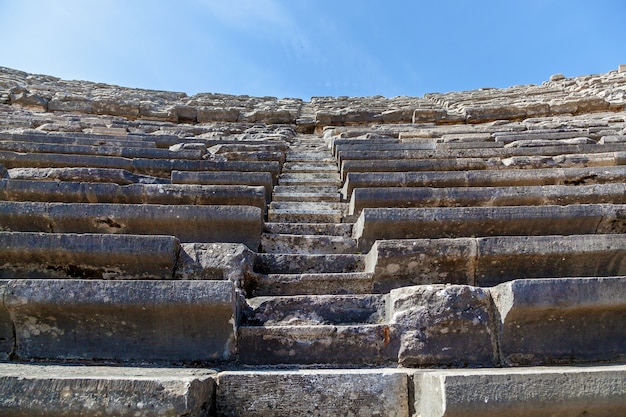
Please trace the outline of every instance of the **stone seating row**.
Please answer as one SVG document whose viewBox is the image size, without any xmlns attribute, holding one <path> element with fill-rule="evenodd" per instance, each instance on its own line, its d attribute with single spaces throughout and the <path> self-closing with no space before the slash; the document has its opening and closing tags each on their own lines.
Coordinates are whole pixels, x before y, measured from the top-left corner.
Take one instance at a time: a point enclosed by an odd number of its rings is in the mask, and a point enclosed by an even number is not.
<svg viewBox="0 0 626 417">
<path fill-rule="evenodd" d="M 626 369 L 623 365 L 575 367 L 558 366 L 494 369 L 430 370 L 390 369 L 266 370 L 262 372 L 247 370 L 216 371 L 204 368 L 151 368 L 102 366 L 98 367 L 20 364 L 1 364 L 1 384 L 9 394 L 0 398 L 0 410 L 11 415 L 17 411 L 29 415 L 66 413 L 70 409 L 81 414 L 105 412 L 121 416 L 154 415 L 169 415 L 197 417 L 211 413 L 221 416 L 241 416 L 276 415 L 285 416 L 334 415 L 407 417 L 415 413 L 425 417 L 486 416 L 494 417 L 562 414 L 616 416 L 622 414 L 626 405 L 623 385 Z M 102 394 L 102 384 L 107 386 L 105 399 Z"/>
<path fill-rule="evenodd" d="M 231 280 L 185 280 L 15 279 L 0 281 L 3 302 L 0 307 L 3 358 L 87 361 L 140 362 L 172 364 L 209 363 L 236 359 L 242 364 L 325 364 L 337 366 L 349 364 L 398 364 L 409 367 L 440 366 L 511 366 L 624 360 L 625 340 L 622 327 L 626 307 L 622 295 L 626 281 L 625 277 L 589 278 L 517 279 L 491 288 L 482 288 L 464 285 L 417 285 L 393 290 L 372 307 L 370 301 L 362 304 L 379 310 L 373 324 L 360 312 L 346 314 L 341 323 L 327 324 L 343 310 L 358 309 L 358 305 L 335 297 L 327 299 L 299 297 L 275 298 L 245 313 L 255 325 L 238 326 L 238 315 L 244 305 Z M 305 303 L 316 303 L 313 309 L 301 308 Z M 328 303 L 338 302 L 334 309 Z M 603 326 L 595 326 L 600 318 Z"/>
<path fill-rule="evenodd" d="M 513 206 L 589 204 L 605 203 L 622 204 L 626 203 L 626 185 L 622 183 L 610 183 L 606 184 L 579 185 L 577 186 L 563 185 L 493 187 L 453 187 L 447 188 L 411 187 L 353 188 L 348 213 L 352 215 L 357 215 L 365 208 L 455 207 L 486 206 Z"/>
</svg>

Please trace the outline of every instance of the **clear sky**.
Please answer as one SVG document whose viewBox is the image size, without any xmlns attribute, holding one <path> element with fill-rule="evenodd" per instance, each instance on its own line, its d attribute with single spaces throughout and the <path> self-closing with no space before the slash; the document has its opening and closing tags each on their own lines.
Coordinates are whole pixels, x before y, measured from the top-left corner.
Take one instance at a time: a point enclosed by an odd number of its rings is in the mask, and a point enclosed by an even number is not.
<svg viewBox="0 0 626 417">
<path fill-rule="evenodd" d="M 544 82 L 555 72 L 571 76 L 608 72 L 626 63 L 626 0 L 455 0 L 19 0 L 0 0 L 0 65 L 36 73 L 143 88 L 182 91 L 192 94 L 206 92 L 301 98 L 308 100 L 312 96 L 420 96 L 428 92 L 443 92 Z"/>
</svg>

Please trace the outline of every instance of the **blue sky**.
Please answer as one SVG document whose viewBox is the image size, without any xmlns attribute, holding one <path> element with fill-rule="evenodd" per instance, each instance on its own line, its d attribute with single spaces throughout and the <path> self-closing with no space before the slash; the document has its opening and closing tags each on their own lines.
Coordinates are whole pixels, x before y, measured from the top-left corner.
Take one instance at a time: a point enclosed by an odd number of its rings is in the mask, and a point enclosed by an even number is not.
<svg viewBox="0 0 626 417">
<path fill-rule="evenodd" d="M 428 92 L 441 92 L 544 82 L 555 72 L 570 76 L 607 72 L 626 62 L 626 1 L 620 0 L 502 0 L 496 1 L 406 0 L 170 0 L 0 0 L 0 65 L 37 73 L 136 87 L 197 93 L 206 92 L 284 97 L 339 96 L 401 95 L 420 96 Z"/>
</svg>

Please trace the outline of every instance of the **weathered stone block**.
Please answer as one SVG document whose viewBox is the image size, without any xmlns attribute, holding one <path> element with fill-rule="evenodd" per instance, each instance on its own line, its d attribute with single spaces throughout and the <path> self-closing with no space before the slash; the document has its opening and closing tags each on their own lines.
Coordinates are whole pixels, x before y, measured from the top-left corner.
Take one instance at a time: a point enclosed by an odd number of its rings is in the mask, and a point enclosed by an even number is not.
<svg viewBox="0 0 626 417">
<path fill-rule="evenodd" d="M 182 243 L 181 249 L 176 266 L 175 278 L 182 279 L 192 279 L 229 280 L 235 283 L 237 287 L 241 287 L 240 283 L 243 283 L 246 276 L 252 273 L 255 257 L 255 252 L 249 249 L 244 244 L 224 243 Z"/>
<path fill-rule="evenodd" d="M 394 330 L 394 335 L 400 336 L 400 346 L 398 354 L 398 364 L 405 366 L 494 366 L 497 362 L 497 346 L 491 297 L 488 290 L 469 286 L 455 285 L 422 285 L 392 290 L 389 295 L 390 325 Z"/>
<path fill-rule="evenodd" d="M 9 281 L 7 280 L 0 280 L 0 360 L 5 360 L 9 359 L 14 350 L 15 338 L 14 340 L 13 325 L 9 313 L 4 304 L 5 289 Z"/>
<path fill-rule="evenodd" d="M 160 280 L 155 281 L 67 280 L 26 280 L 10 280 L 6 287 L 5 304 L 11 315 L 15 328 L 17 357 L 21 359 L 92 360 L 107 360 L 119 362 L 149 362 L 188 363 L 230 359 L 234 352 L 238 305 L 238 297 L 233 283 L 229 281 L 182 281 Z"/>
<path fill-rule="evenodd" d="M 623 327 L 626 322 L 626 277 L 613 277 L 609 278 L 565 278 L 526 280 L 517 280 L 490 288 L 498 312 L 501 329 L 500 346 L 504 363 L 511 365 L 524 365 L 601 361 L 617 361 L 626 359 L 626 334 Z"/>
<path fill-rule="evenodd" d="M 217 411 L 220 416 L 271 416 L 294 417 L 315 416 L 319 417 L 338 416 L 370 417 L 374 416 L 409 417 L 408 394 L 408 377 L 404 372 L 392 370 L 342 370 L 263 371 L 225 372 L 219 374 L 217 393 Z"/>
<path fill-rule="evenodd" d="M 156 236 L 89 234 L 36 233 L 19 232 L 0 232 L 0 277 L 12 278 L 18 276 L 41 277 L 54 277 L 127 278 L 171 278 L 179 251 L 179 242 L 174 236 Z"/>
<path fill-rule="evenodd" d="M 216 371 L 203 369 L 110 367 L 106 366 L 65 366 L 22 364 L 8 364 L 0 364 L 0 414 L 7 416 L 42 416 L 61 415 L 66 416 L 107 415 L 137 417 L 146 416 L 199 417 L 206 416 L 214 399 Z"/>
<path fill-rule="evenodd" d="M 387 292 L 391 289 L 409 285 L 440 283 L 473 284 L 476 253 L 476 240 L 469 238 L 457 239 L 425 239 L 403 240 L 387 240 L 377 241 L 372 247 L 366 258 L 365 270 L 374 274 L 374 291 L 379 292 Z"/>
<path fill-rule="evenodd" d="M 531 416 L 542 417 L 565 416 L 614 416 L 623 415 L 626 411 L 626 366 L 622 365 L 608 366 L 580 367 L 546 367 L 511 369 L 447 370 L 427 372 L 415 375 L 416 411 L 418 416 L 427 417 L 526 417 Z"/>
<path fill-rule="evenodd" d="M 489 286 L 516 279 L 531 278 L 576 277 L 598 277 L 626 275 L 626 240 L 624 235 L 618 234 L 603 235 L 541 236 L 514 236 L 478 238 L 478 258 L 476 266 L 476 285 Z"/>
</svg>

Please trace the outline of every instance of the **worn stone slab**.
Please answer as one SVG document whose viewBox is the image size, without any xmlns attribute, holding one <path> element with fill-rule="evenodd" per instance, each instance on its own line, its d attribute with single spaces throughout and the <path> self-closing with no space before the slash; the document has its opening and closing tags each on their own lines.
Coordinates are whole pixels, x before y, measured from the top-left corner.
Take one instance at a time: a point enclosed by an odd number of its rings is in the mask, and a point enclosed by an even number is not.
<svg viewBox="0 0 626 417">
<path fill-rule="evenodd" d="M 261 247 L 263 252 L 268 253 L 301 253 L 318 254 L 327 253 L 331 254 L 354 253 L 356 250 L 356 242 L 354 239 L 341 236 L 327 235 L 311 235 L 289 234 L 278 234 L 264 233 L 261 237 Z"/>
<path fill-rule="evenodd" d="M 516 279 L 533 278 L 574 277 L 601 277 L 626 275 L 626 236 L 622 234 L 602 234 L 596 235 L 549 236 L 513 236 L 477 238 L 477 261 L 475 273 L 476 286 L 489 286 Z"/>
<path fill-rule="evenodd" d="M 7 141 L 0 141 L 0 149 L 7 151 L 35 153 L 45 153 L 66 154 L 89 155 L 117 156 L 128 158 L 163 158 L 167 159 L 171 158 L 188 159 L 201 159 L 203 155 L 202 150 L 182 150 L 172 151 L 167 149 L 153 148 L 127 147 L 122 147 L 106 145 L 100 145 L 96 146 L 42 143 Z"/>
<path fill-rule="evenodd" d="M 626 185 L 622 183 L 610 183 L 606 184 L 580 185 L 575 187 L 562 185 L 536 186 L 490 187 L 460 187 L 438 188 L 414 187 L 362 188 L 353 189 L 348 214 L 358 214 L 365 208 L 456 207 L 487 206 L 521 206 L 544 205 L 597 204 L 626 204 Z"/>
<path fill-rule="evenodd" d="M 400 240 L 382 240 L 375 242 L 365 259 L 365 271 L 374 274 L 374 291 L 385 293 L 392 289 L 409 285 L 441 283 L 466 284 L 474 285 L 475 262 L 477 251 L 475 238 L 460 238 L 456 239 L 422 239 Z"/>
<path fill-rule="evenodd" d="M 248 326 L 281 326 L 324 325 L 375 324 L 387 322 L 387 305 L 385 295 L 363 294 L 365 295 L 310 295 L 288 296 L 256 297 L 247 299 L 242 324 Z"/>
<path fill-rule="evenodd" d="M 171 278 L 180 248 L 180 242 L 173 236 L 154 236 L 99 234 L 77 234 L 18 232 L 0 232 L 0 277 L 6 278 L 23 277 L 68 277 L 141 279 L 142 278 L 158 279 Z"/>
<path fill-rule="evenodd" d="M 24 416 L 57 415 L 70 416 L 93 415 L 137 416 L 152 416 L 156 415 L 181 417 L 185 416 L 198 417 L 204 416 L 214 400 L 216 371 L 201 369 L 93 366 L 67 366 L 5 363 L 0 365 L 0 390 L 3 394 L 0 398 L 0 414 L 8 416 Z"/>
<path fill-rule="evenodd" d="M 155 204 L 174 205 L 233 205 L 252 206 L 265 210 L 265 188 L 258 186 L 218 185 L 173 184 L 131 184 L 122 186 L 110 183 L 68 182 L 0 179 L 0 200 L 9 201 L 33 201 L 79 203 Z"/>
<path fill-rule="evenodd" d="M 610 361 L 624 361 L 626 357 L 626 334 L 623 327 L 626 322 L 626 277 L 616 277 L 598 278 L 564 278 L 525 280 L 517 280 L 492 287 L 491 291 L 498 313 L 500 332 L 499 346 L 504 364 L 523 366 L 543 364 Z"/>
<path fill-rule="evenodd" d="M 271 201 L 273 182 L 271 173 L 267 172 L 241 172 L 231 171 L 225 172 L 215 171 L 211 172 L 181 171 L 172 171 L 171 176 L 171 182 L 174 184 L 189 184 L 212 185 L 235 185 L 262 186 L 265 188 L 266 202 Z"/>
<path fill-rule="evenodd" d="M 397 338 L 392 337 L 389 325 L 384 324 L 336 325 L 291 326 L 243 326 L 239 328 L 238 348 L 240 363 L 250 365 L 286 365 L 290 364 L 307 365 L 315 364 L 341 366 L 352 365 L 388 365 L 397 362 Z"/>
<path fill-rule="evenodd" d="M 625 205 L 571 205 L 567 206 L 510 206 L 488 207 L 449 207 L 427 208 L 364 208 L 354 226 L 353 236 L 358 242 L 358 247 L 363 251 L 369 250 L 375 240 L 384 239 L 450 238 L 463 237 L 518 235 L 558 235 L 591 234 L 597 233 L 600 224 L 606 216 L 612 216 L 615 223 L 624 218 Z M 617 224 L 611 228 L 607 227 L 600 233 L 620 232 Z"/>
<path fill-rule="evenodd" d="M 0 300 L 3 300 L 0 303 L 0 360 L 8 360 L 11 356 L 14 350 L 15 345 L 15 341 L 12 322 L 9 313 L 4 304 L 4 300 L 5 288 L 9 281 L 7 280 L 0 280 Z"/>
<path fill-rule="evenodd" d="M 353 225 L 349 223 L 276 223 L 266 222 L 264 225 L 264 232 L 268 233 L 281 234 L 319 235 L 323 235 L 342 236 L 348 238 L 352 236 L 352 229 Z"/>
<path fill-rule="evenodd" d="M 0 201 L 0 230 L 22 232 L 91 233 L 106 233 L 140 235 L 168 235 L 175 236 L 182 242 L 213 242 L 242 243 L 253 249 L 259 248 L 263 221 L 261 211 L 258 207 L 242 206 L 195 205 L 117 204 L 95 203 L 56 203 Z"/>
<path fill-rule="evenodd" d="M 175 279 L 229 280 L 235 283 L 238 289 L 242 286 L 246 278 L 252 274 L 255 256 L 255 252 L 243 244 L 229 243 L 196 243 L 182 243 L 174 275 Z"/>
<path fill-rule="evenodd" d="M 203 363 L 208 361 L 227 360 L 234 354 L 238 305 L 238 297 L 233 283 L 229 281 L 113 280 L 25 280 L 10 280 L 6 287 L 5 304 L 15 325 L 16 349 L 15 353 L 18 359 L 91 360 L 103 360 L 119 362 Z"/>
<path fill-rule="evenodd" d="M 271 273 L 282 274 L 315 273 L 330 273 L 334 272 L 338 273 L 363 271 L 364 265 L 364 261 L 365 255 L 345 254 L 319 254 L 315 255 L 301 254 L 268 254 L 258 253 L 255 262 L 255 270 L 262 273 L 271 274 Z"/>
<path fill-rule="evenodd" d="M 299 273 L 293 271 L 289 273 L 260 274 L 249 279 L 245 287 L 249 295 L 260 296 L 298 295 L 311 294 L 315 295 L 326 294 L 368 294 L 374 291 L 373 273 L 363 272 L 321 272 Z M 350 269 L 351 264 L 331 267 L 321 267 L 321 269 L 345 269 Z"/>
<path fill-rule="evenodd" d="M 101 168 L 14 168 L 8 171 L 8 178 L 26 180 L 51 180 L 71 182 L 90 182 L 113 183 L 120 185 L 127 185 L 136 183 L 147 184 L 169 184 L 170 180 L 164 178 L 135 174 L 125 170 Z"/>
<path fill-rule="evenodd" d="M 394 329 L 390 337 L 399 339 L 398 363 L 403 366 L 453 366 L 457 367 L 476 366 L 495 366 L 498 362 L 497 338 L 491 304 L 491 296 L 488 290 L 465 285 L 443 285 L 439 284 L 407 287 L 392 290 L 389 295 L 390 326 Z"/>
<path fill-rule="evenodd" d="M 374 369 L 368 370 L 338 369 L 333 370 L 261 371 L 241 371 L 223 372 L 219 374 L 217 393 L 217 413 L 221 416 L 273 416 L 294 417 L 315 416 L 320 417 L 337 416 L 369 417 L 374 416 L 409 417 L 408 380 L 406 373 L 393 369 Z"/>
<path fill-rule="evenodd" d="M 618 416 L 626 413 L 626 365 L 612 365 L 608 366 L 569 367 L 536 367 L 493 369 L 442 370 L 425 372 L 415 375 L 415 409 L 418 415 L 425 417 L 518 417 L 536 416 L 540 417 L 563 416 Z"/>
<path fill-rule="evenodd" d="M 342 193 L 345 198 L 349 198 L 355 188 L 392 187 L 431 187 L 440 188 L 453 187 L 518 186 L 545 185 L 583 185 L 622 182 L 626 182 L 626 167 L 622 166 L 612 167 L 556 168 L 517 170 L 432 171 L 416 172 L 348 172 Z"/>
<path fill-rule="evenodd" d="M 87 134 L 78 134 L 74 132 L 70 133 L 66 132 L 60 133 L 46 133 L 32 130 L 18 133 L 6 132 L 0 132 L 0 140 L 5 141 L 13 140 L 11 141 L 42 143 L 95 146 L 102 145 L 123 147 L 126 148 L 134 147 L 145 148 L 156 148 L 155 140 L 160 140 L 162 136 L 142 136 L 138 137 L 134 135 L 118 136 Z"/>
</svg>

